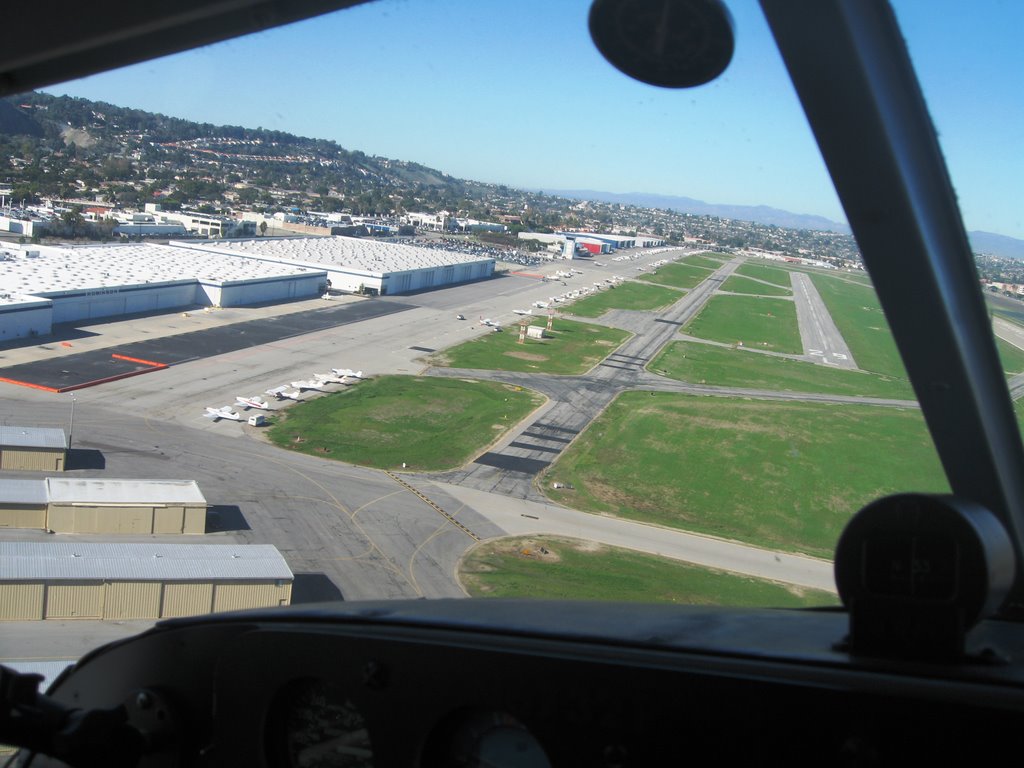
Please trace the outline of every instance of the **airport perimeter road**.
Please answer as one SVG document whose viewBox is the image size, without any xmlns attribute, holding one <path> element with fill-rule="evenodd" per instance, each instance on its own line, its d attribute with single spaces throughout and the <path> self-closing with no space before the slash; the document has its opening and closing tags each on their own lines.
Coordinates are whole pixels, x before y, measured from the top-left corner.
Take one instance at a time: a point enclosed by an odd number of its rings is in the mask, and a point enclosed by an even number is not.
<svg viewBox="0 0 1024 768">
<path fill-rule="evenodd" d="M 806 359 L 816 363 L 850 369 L 856 369 L 856 363 L 846 343 L 809 276 L 804 273 L 793 271 L 790 274 L 797 314 L 798 324 Z"/>
<path fill-rule="evenodd" d="M 553 504 L 519 500 L 514 501 L 466 487 L 447 488 L 449 493 L 475 509 L 511 535 L 544 534 L 576 538 L 626 548 L 747 575 L 836 593 L 832 562 L 783 552 L 777 552 L 727 541 L 630 521 L 576 511 Z"/>
</svg>

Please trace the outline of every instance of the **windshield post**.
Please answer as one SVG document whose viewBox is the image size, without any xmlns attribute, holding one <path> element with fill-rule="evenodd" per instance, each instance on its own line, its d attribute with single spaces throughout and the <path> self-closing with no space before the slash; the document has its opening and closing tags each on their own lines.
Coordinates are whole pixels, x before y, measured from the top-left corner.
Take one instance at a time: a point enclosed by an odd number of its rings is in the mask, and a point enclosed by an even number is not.
<svg viewBox="0 0 1024 768">
<path fill-rule="evenodd" d="M 760 0 L 816 138 L 898 346 L 953 492 L 987 506 L 1000 520 L 1013 539 L 1017 562 L 1021 563 L 1024 516 L 1024 450 L 992 334 L 968 240 L 938 140 L 893 11 L 884 0 Z M 1018 566 L 1015 586 L 1003 611 L 1024 610 L 1024 585 Z"/>
</svg>

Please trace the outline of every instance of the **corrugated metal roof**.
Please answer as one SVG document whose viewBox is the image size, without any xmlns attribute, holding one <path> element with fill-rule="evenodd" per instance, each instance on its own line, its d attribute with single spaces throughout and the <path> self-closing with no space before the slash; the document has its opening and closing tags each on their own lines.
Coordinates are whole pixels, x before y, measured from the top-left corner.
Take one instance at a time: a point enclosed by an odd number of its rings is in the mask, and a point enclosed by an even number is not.
<svg viewBox="0 0 1024 768">
<path fill-rule="evenodd" d="M 153 544 L 148 543 L 0 542 L 0 581 L 34 580 L 122 580 L 201 581 L 227 579 L 259 579 L 292 580 L 294 575 L 275 546 L 267 545 Z"/>
<path fill-rule="evenodd" d="M 0 480 L 0 503 L 45 505 L 47 501 L 46 479 L 27 479 L 5 478 Z"/>
<path fill-rule="evenodd" d="M 19 427 L 21 426 L 0 425 L 0 445 L 14 447 L 52 448 L 61 449 L 66 449 L 67 445 L 64 429 L 53 428 Z"/>
<path fill-rule="evenodd" d="M 206 500 L 195 481 L 187 480 L 147 480 L 51 477 L 46 479 L 50 503 L 87 503 L 206 504 Z"/>
</svg>

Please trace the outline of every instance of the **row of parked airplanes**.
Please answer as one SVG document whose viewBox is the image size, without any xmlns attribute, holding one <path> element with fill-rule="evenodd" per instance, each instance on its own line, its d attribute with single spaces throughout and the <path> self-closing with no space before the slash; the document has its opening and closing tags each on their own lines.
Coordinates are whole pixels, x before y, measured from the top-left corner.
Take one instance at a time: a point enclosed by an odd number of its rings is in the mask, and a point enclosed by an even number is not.
<svg viewBox="0 0 1024 768">
<path fill-rule="evenodd" d="M 332 368 L 330 373 L 316 373 L 311 379 L 294 381 L 288 385 L 284 385 L 267 390 L 264 394 L 272 396 L 276 401 L 289 400 L 299 401 L 302 391 L 322 391 L 327 385 L 334 384 L 352 385 L 363 379 L 363 372 L 350 369 Z M 206 407 L 204 416 L 217 421 L 222 419 L 240 421 L 242 417 L 236 409 L 272 410 L 268 401 L 259 395 L 248 397 L 236 396 L 236 404 L 219 407 Z"/>
</svg>

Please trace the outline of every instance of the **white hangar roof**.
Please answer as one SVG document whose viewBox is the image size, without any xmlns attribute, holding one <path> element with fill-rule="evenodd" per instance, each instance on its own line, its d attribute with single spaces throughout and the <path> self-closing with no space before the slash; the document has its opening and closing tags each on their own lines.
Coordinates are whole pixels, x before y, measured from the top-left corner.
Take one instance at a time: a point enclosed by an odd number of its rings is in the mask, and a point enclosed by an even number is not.
<svg viewBox="0 0 1024 768">
<path fill-rule="evenodd" d="M 72 247 L 34 246 L 24 249 L 0 248 L 0 294 L 43 296 L 56 296 L 88 290 L 99 290 L 130 286 L 158 285 L 198 281 L 216 283 L 290 277 L 309 272 L 308 268 L 278 262 L 258 261 L 227 252 L 202 251 L 188 248 L 150 244 L 115 244 Z"/>
<path fill-rule="evenodd" d="M 329 269 L 333 267 L 366 272 L 373 275 L 429 269 L 447 266 L 493 261 L 492 258 L 446 250 L 426 248 L 377 240 L 334 236 L 330 237 L 263 238 L 222 241 L 195 245 L 184 242 L 174 244 L 189 247 L 199 247 L 217 253 L 240 253 L 254 258 L 289 264 L 300 264 Z"/>
<path fill-rule="evenodd" d="M 48 501 L 45 480 L 41 479 L 0 478 L 0 503 L 11 504 L 45 505 Z"/>
<path fill-rule="evenodd" d="M 206 504 L 206 500 L 195 481 L 189 480 L 138 480 L 52 477 L 45 479 L 50 503 L 144 504 Z"/>
<path fill-rule="evenodd" d="M 271 545 L 230 545 L 126 543 L 120 544 L 59 542 L 53 543 L 0 541 L 0 581 L 31 580 L 71 580 L 176 581 L 230 579 L 259 579 L 292 580 L 293 574 L 278 550 Z"/>
<path fill-rule="evenodd" d="M 50 428 L 25 427 L 9 425 L 0 425 L 0 446 L 12 448 L 35 448 L 64 449 L 68 446 L 64 429 Z"/>
</svg>

